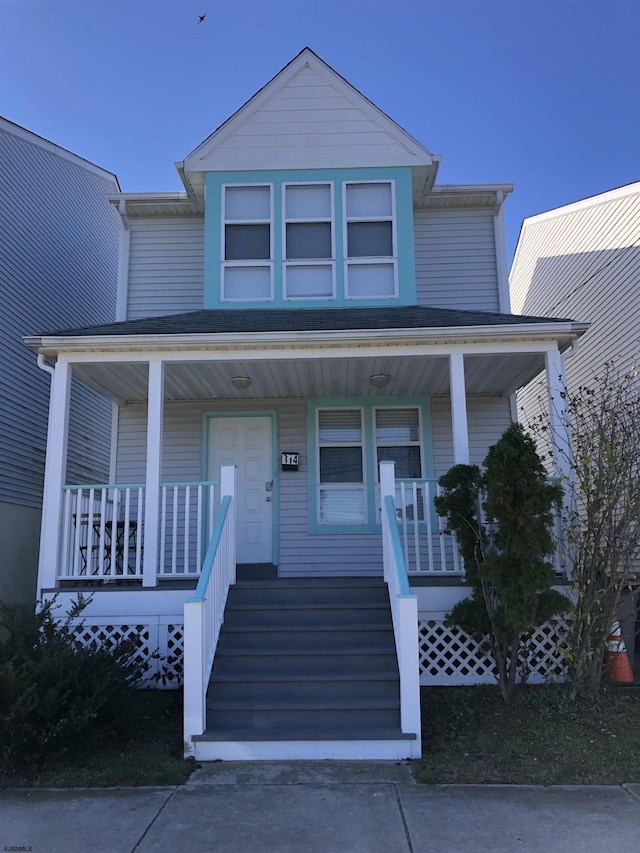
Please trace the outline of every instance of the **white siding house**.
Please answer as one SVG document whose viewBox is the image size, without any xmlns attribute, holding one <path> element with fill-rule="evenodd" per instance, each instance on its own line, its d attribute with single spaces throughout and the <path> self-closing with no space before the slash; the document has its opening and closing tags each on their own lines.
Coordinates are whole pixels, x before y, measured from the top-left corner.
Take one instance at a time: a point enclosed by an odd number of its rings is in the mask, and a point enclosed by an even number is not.
<svg viewBox="0 0 640 853">
<path fill-rule="evenodd" d="M 574 392 L 582 386 L 593 387 L 603 375 L 605 362 L 613 361 L 622 374 L 640 366 L 640 181 L 524 219 L 510 274 L 510 287 L 513 310 L 517 313 L 577 317 L 589 324 L 589 329 L 580 339 L 578 347 L 566 360 L 566 379 L 568 388 Z M 517 392 L 521 420 L 526 423 L 541 410 L 539 377 Z M 640 641 L 632 619 L 622 619 L 622 629 L 626 646 L 632 659 L 635 644 L 637 661 L 640 656 Z"/>
<path fill-rule="evenodd" d="M 68 597 L 82 587 L 95 593 L 85 619 L 85 637 L 133 636 L 143 657 L 159 647 L 166 672 L 185 675 L 185 751 L 203 757 L 399 757 L 420 754 L 418 684 L 491 681 L 491 664 L 443 625 L 443 614 L 467 592 L 457 548 L 432 510 L 437 478 L 456 462 L 480 462 L 510 421 L 510 395 L 543 370 L 555 395 L 562 354 L 585 329 L 575 322 L 509 314 L 502 209 L 511 184 L 443 186 L 436 184 L 438 159 L 307 48 L 177 166 L 185 192 L 116 194 L 111 198 L 126 231 L 121 253 L 117 320 L 28 338 L 31 349 L 56 361 L 52 392 L 39 591 Z M 69 386 L 72 377 L 98 390 L 117 407 L 110 479 L 86 483 L 67 472 Z M 284 645 L 291 679 L 282 676 Z"/>
<path fill-rule="evenodd" d="M 35 593 L 46 442 L 50 377 L 40 370 L 22 339 L 26 334 L 115 319 L 115 309 L 120 221 L 107 196 L 119 190 L 116 176 L 0 117 L 0 349 L 2 365 L 0 379 L 0 600 L 7 602 L 33 602 Z M 69 431 L 68 476 L 81 482 L 102 481 L 109 471 L 111 403 L 74 380 Z"/>
<path fill-rule="evenodd" d="M 606 359 L 617 358 L 623 371 L 637 365 L 640 345 L 640 181 L 525 219 L 523 223 L 510 274 L 511 305 L 515 313 L 548 316 L 575 316 L 590 324 L 588 332 L 581 338 L 577 353 L 567 360 L 567 377 L 571 387 L 590 384 L 599 374 Z M 520 398 L 523 406 L 528 398 L 527 389 L 523 389 Z"/>
</svg>

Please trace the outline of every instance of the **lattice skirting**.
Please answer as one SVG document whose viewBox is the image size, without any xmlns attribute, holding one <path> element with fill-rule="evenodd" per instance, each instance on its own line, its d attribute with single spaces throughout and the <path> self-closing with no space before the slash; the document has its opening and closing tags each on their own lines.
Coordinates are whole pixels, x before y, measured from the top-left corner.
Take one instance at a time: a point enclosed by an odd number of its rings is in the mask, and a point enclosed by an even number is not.
<svg viewBox="0 0 640 853">
<path fill-rule="evenodd" d="M 95 618 L 90 621 L 82 619 L 75 627 L 76 636 L 86 646 L 94 642 L 110 646 L 124 640 L 130 641 L 134 647 L 133 658 L 148 665 L 143 681 L 145 686 L 163 688 L 174 688 L 182 684 L 183 670 L 183 625 L 157 619 L 150 623 L 131 619 L 127 624 L 117 623 L 113 620 Z"/>
<path fill-rule="evenodd" d="M 85 644 L 96 642 L 110 645 L 124 639 L 134 642 L 134 658 L 147 663 L 145 685 L 171 689 L 182 684 L 184 636 L 182 624 L 159 620 L 149 623 L 133 620 L 123 625 L 106 619 L 94 619 L 76 627 L 77 636 Z M 478 642 L 457 627 L 447 627 L 442 620 L 419 621 L 419 654 L 420 680 L 422 685 L 463 685 L 495 683 L 494 667 L 485 642 Z M 519 678 L 526 674 L 528 682 L 562 681 L 566 673 L 566 665 L 562 652 L 568 626 L 566 620 L 554 620 L 538 628 L 531 636 L 524 638 L 519 659 Z"/>
<path fill-rule="evenodd" d="M 422 685 L 463 685 L 492 683 L 496 681 L 494 665 L 489 653 L 488 641 L 477 641 L 457 627 L 447 627 L 442 620 L 419 621 L 419 654 L 420 680 Z M 518 676 L 521 681 L 524 677 L 531 683 L 541 683 L 547 681 L 563 681 L 566 675 L 566 663 L 562 650 L 565 643 L 568 626 L 567 620 L 557 619 L 544 624 L 523 639 L 519 656 Z"/>
</svg>

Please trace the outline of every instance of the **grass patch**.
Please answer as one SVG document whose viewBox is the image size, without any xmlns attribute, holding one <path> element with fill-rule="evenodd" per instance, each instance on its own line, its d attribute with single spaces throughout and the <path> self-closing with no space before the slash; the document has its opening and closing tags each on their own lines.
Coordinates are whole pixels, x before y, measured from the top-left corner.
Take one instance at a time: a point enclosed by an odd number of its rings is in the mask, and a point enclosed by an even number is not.
<svg viewBox="0 0 640 853">
<path fill-rule="evenodd" d="M 119 786 L 174 785 L 183 783 L 197 766 L 195 762 L 182 758 L 182 691 L 141 690 L 134 691 L 126 731 L 121 731 L 116 738 L 102 736 L 98 733 L 74 752 L 68 752 L 63 756 L 45 763 L 0 768 L 0 787 L 102 787 Z"/>
<path fill-rule="evenodd" d="M 567 690 L 561 685 L 519 687 L 511 704 L 505 707 L 495 686 L 422 688 L 423 758 L 415 762 L 414 771 L 418 782 L 447 784 L 498 783 L 551 785 L 556 784 L 617 784 L 640 781 L 640 696 L 636 693 L 607 690 L 594 702 L 570 701 Z"/>
</svg>

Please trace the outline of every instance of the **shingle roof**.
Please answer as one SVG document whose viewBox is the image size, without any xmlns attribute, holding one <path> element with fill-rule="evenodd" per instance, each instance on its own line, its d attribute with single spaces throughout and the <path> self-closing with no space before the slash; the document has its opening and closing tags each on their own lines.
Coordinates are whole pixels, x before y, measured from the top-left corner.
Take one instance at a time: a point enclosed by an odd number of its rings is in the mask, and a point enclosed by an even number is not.
<svg viewBox="0 0 640 853">
<path fill-rule="evenodd" d="M 469 327 L 573 322 L 565 319 L 416 306 L 398 306 L 394 307 L 381 307 L 302 309 L 293 308 L 261 309 L 237 309 L 205 310 L 118 322 L 110 324 L 48 332 L 41 336 L 66 336 L 173 335 L 239 333 L 259 333 L 297 331 L 331 331 Z"/>
</svg>

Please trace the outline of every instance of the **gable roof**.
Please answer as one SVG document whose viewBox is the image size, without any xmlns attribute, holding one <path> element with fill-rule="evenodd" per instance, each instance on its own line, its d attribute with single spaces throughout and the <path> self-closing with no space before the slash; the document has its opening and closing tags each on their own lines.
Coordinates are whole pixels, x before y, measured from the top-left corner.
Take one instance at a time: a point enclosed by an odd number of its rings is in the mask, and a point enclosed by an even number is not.
<svg viewBox="0 0 640 853">
<path fill-rule="evenodd" d="M 433 183 L 439 158 L 425 148 L 307 47 L 180 163 L 176 165 L 193 187 L 200 185 L 202 172 L 242 169 L 287 169 L 409 166 L 421 171 L 423 180 Z"/>
</svg>

